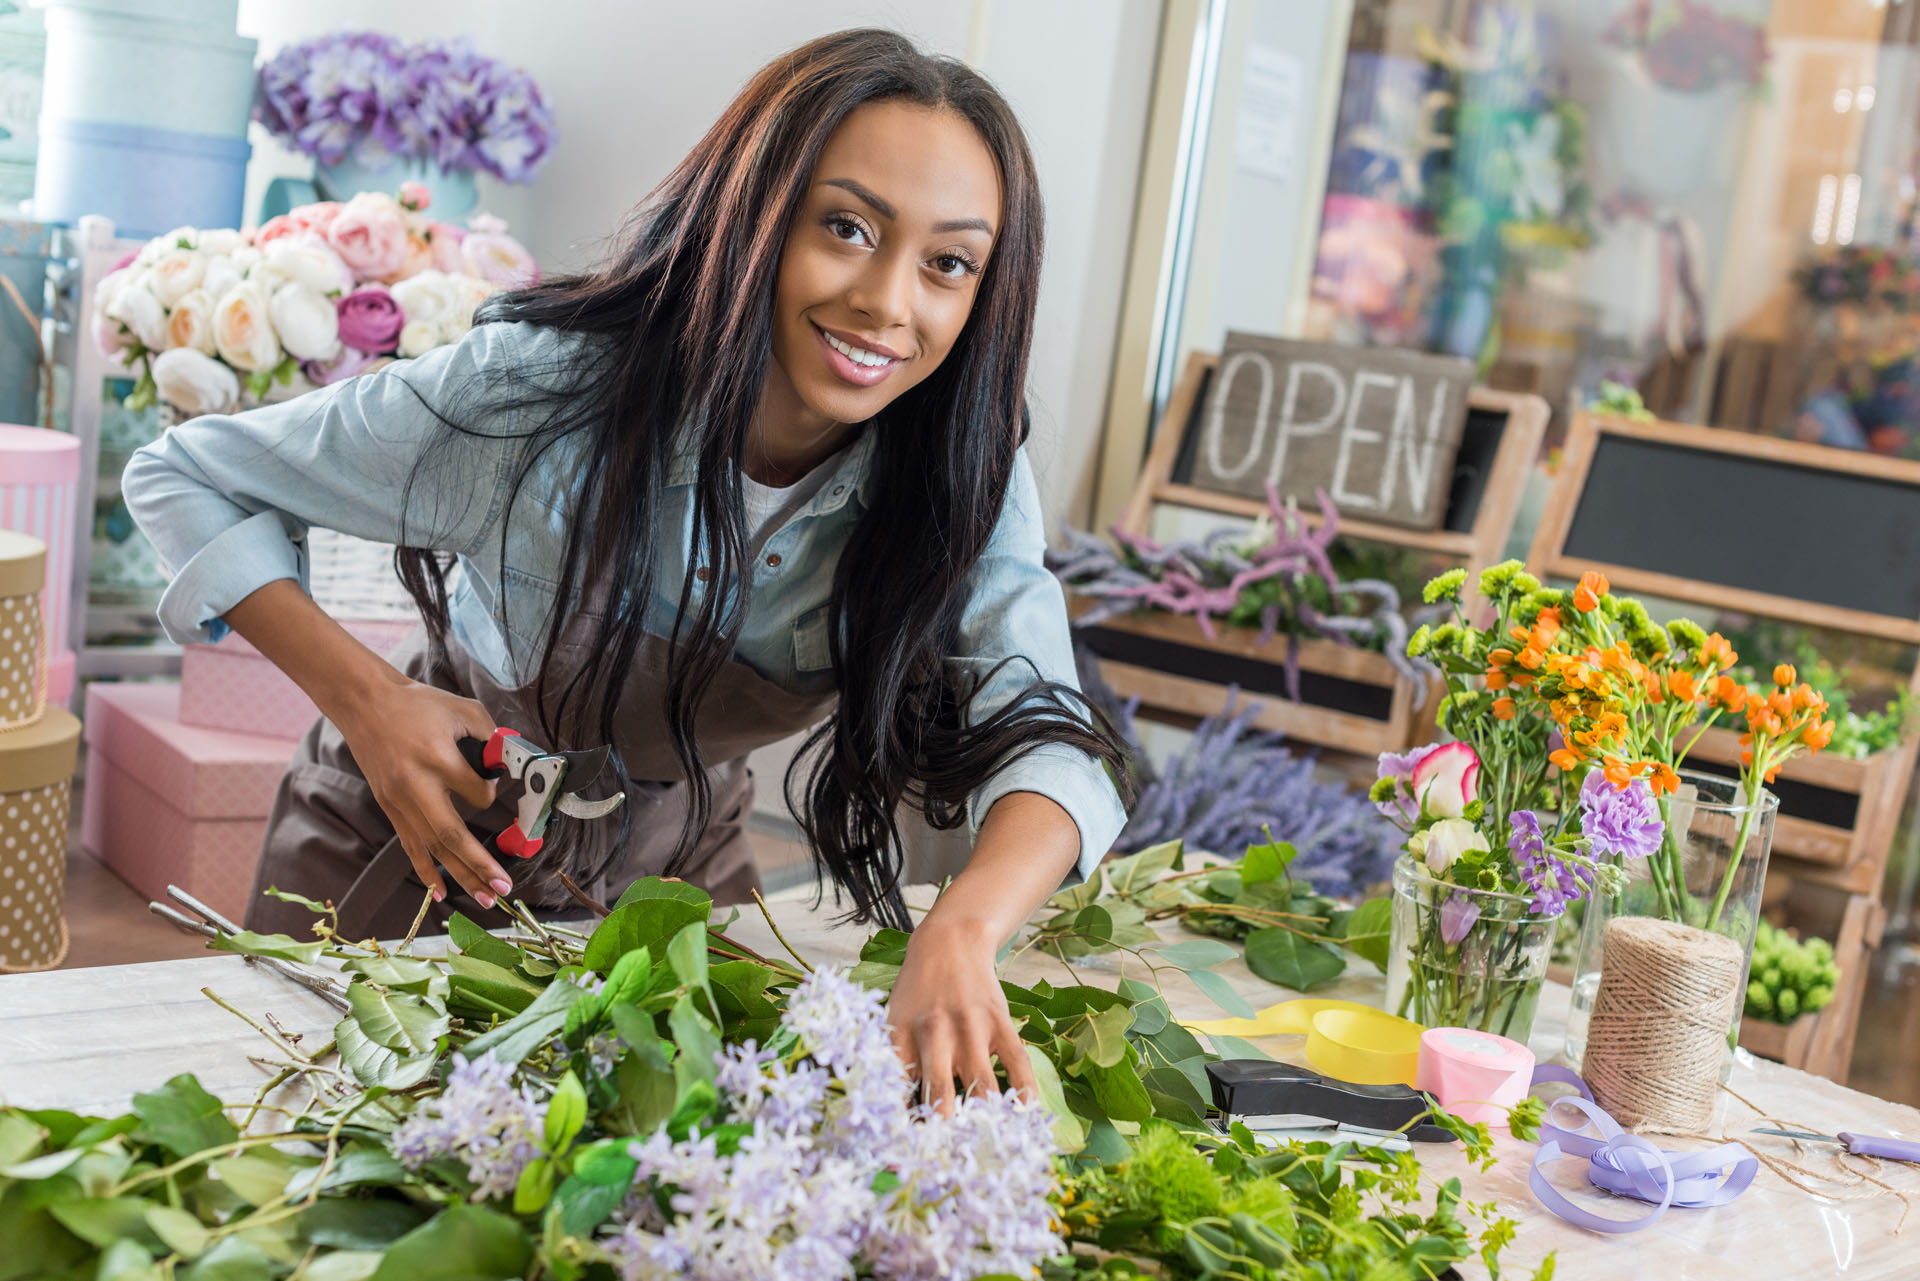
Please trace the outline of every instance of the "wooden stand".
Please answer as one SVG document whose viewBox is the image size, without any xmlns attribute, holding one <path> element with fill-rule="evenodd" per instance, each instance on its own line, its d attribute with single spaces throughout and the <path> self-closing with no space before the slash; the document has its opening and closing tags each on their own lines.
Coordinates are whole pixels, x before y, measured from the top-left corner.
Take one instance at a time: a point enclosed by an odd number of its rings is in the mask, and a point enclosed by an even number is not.
<svg viewBox="0 0 1920 1281">
<path fill-rule="evenodd" d="M 1829 1006 L 1788 1026 L 1743 1021 L 1742 1042 L 1754 1051 L 1844 1084 L 1873 951 L 1879 946 L 1886 917 L 1878 894 L 1920 744 L 1912 740 L 1863 760 L 1822 754 L 1792 760 L 1778 773 L 1780 804 L 1770 856 L 1769 880 L 1840 898 L 1834 953 L 1842 976 Z M 1619 588 L 1857 635 L 1920 645 L 1920 620 L 1903 612 L 1836 603 L 1833 592 L 1815 579 L 1785 584 L 1779 595 L 1754 589 L 1755 574 L 1729 564 L 1723 577 L 1687 577 L 1594 554 L 1567 551 L 1583 503 L 1590 499 L 1595 456 L 1611 442 L 1657 444 L 1675 454 L 1775 466 L 1784 482 L 1809 474 L 1872 486 L 1911 486 L 1916 512 L 1920 512 L 1920 464 L 1733 432 L 1669 423 L 1640 423 L 1582 414 L 1574 420 L 1560 473 L 1529 559 L 1537 573 L 1568 579 L 1598 568 Z M 1737 730 L 1715 728 L 1700 736 L 1688 763 L 1707 772 L 1735 775 L 1741 761 Z M 1838 565 L 1847 554 L 1848 521 L 1840 512 L 1795 512 L 1776 506 L 1808 540 L 1832 530 L 1830 555 L 1817 558 Z M 1916 666 L 1907 688 L 1920 695 L 1920 666 Z M 1768 509 L 1765 496 L 1755 496 L 1756 509 Z"/>
<path fill-rule="evenodd" d="M 1422 692 L 1382 654 L 1325 640 L 1301 640 L 1297 650 L 1302 700 L 1289 700 L 1284 675 L 1287 639 L 1279 636 L 1261 645 L 1258 630 L 1217 622 L 1210 638 L 1193 617 L 1143 611 L 1075 631 L 1077 638 L 1101 658 L 1102 677 L 1122 697 L 1138 697 L 1144 714 L 1183 723 L 1220 712 L 1231 684 L 1264 700 L 1255 724 L 1298 740 L 1363 755 L 1404 750 L 1423 734 L 1440 695 L 1438 683 Z M 1477 568 L 1496 563 L 1506 545 L 1524 481 L 1539 448 L 1551 410 L 1539 397 L 1474 388 L 1468 393 L 1469 412 L 1499 416 L 1498 444 L 1468 511 L 1450 511 L 1442 530 L 1417 531 L 1342 517 L 1339 535 L 1424 552 Z M 1264 503 L 1187 484 L 1175 478 L 1218 359 L 1209 353 L 1191 355 L 1119 527 L 1138 537 L 1148 533 L 1155 504 L 1163 503 L 1252 519 L 1269 513 Z M 1320 513 L 1300 512 L 1308 528 L 1322 524 Z M 1074 601 L 1074 613 L 1085 613 L 1091 602 Z"/>
</svg>

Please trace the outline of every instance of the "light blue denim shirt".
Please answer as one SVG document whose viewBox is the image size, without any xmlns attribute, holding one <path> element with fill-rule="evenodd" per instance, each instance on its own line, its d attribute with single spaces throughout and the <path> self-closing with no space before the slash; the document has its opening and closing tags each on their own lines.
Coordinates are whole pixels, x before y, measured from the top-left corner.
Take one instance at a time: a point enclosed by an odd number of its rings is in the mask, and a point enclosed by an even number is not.
<svg viewBox="0 0 1920 1281">
<path fill-rule="evenodd" d="M 580 356 L 580 337 L 514 322 L 479 326 L 458 344 L 284 402 L 236 415 L 193 418 L 133 455 L 122 484 L 132 515 L 176 574 L 160 602 L 159 620 L 175 642 L 216 641 L 228 631 L 220 616 L 265 583 L 286 577 L 306 583 L 305 530 L 317 526 L 384 543 L 401 542 L 403 494 L 424 447 L 441 425 L 433 412 L 471 416 L 488 371 L 556 369 Z M 456 553 L 463 569 L 449 606 L 454 636 L 502 685 L 530 681 L 555 599 L 563 543 L 576 507 L 583 458 L 570 439 L 548 453 L 508 504 L 521 449 L 514 422 L 502 420 L 439 455 L 406 496 L 406 542 Z M 871 441 L 865 433 L 824 465 L 832 469 L 812 498 L 774 527 L 754 558 L 751 603 L 733 655 L 779 686 L 806 694 L 832 686 L 827 633 L 831 588 L 838 558 L 866 507 Z M 1077 685 L 1062 591 L 1043 564 L 1044 532 L 1036 485 L 1022 450 L 998 522 L 973 576 L 954 661 L 983 676 L 1012 656 L 972 700 L 968 715 L 980 719 L 1017 697 L 1036 676 Z M 1080 876 L 1099 862 L 1126 819 L 1103 765 L 1077 749 L 1045 743 L 1001 767 L 972 795 L 969 810 L 974 829 L 999 797 L 1018 790 L 1044 794 L 1070 813 L 1081 833 Z M 646 626 L 662 635 L 671 632 L 692 539 L 694 457 L 675 457 L 661 500 L 661 527 L 680 536 L 663 542 Z"/>
</svg>

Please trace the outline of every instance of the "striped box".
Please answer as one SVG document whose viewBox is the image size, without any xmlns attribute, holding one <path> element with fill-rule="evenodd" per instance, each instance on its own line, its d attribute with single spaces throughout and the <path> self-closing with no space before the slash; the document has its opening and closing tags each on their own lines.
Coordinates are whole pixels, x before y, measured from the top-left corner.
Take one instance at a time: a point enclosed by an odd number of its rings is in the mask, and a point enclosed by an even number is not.
<svg viewBox="0 0 1920 1281">
<path fill-rule="evenodd" d="M 79 441 L 75 437 L 45 428 L 0 424 L 0 528 L 29 534 L 48 545 L 46 581 L 40 605 L 49 643 L 48 701 L 65 704 L 73 691 L 75 659 L 69 643 L 74 569 L 75 504 L 81 457 Z"/>
</svg>

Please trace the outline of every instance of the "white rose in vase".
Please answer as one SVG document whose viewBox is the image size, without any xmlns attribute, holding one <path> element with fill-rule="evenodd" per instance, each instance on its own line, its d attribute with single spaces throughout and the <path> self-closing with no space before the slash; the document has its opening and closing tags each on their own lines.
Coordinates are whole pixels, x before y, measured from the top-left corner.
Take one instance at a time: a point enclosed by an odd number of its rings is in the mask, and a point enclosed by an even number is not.
<svg viewBox="0 0 1920 1281">
<path fill-rule="evenodd" d="M 247 244 L 246 233 L 231 229 L 200 230 L 195 247 L 204 255 L 226 255 Z"/>
<path fill-rule="evenodd" d="M 163 306 L 171 308 L 180 298 L 201 285 L 205 273 L 206 259 L 195 250 L 174 249 L 160 255 L 148 270 L 147 286 Z"/>
<path fill-rule="evenodd" d="M 168 349 L 188 348 L 209 356 L 216 355 L 213 327 L 214 298 L 205 288 L 190 291 L 175 303 L 167 319 Z"/>
<path fill-rule="evenodd" d="M 290 355 L 302 360 L 329 361 L 339 354 L 340 346 L 337 312 L 333 301 L 320 292 L 296 281 L 280 286 L 270 298 L 268 313 L 280 341 Z"/>
<path fill-rule="evenodd" d="M 1443 876 L 1456 859 L 1469 852 L 1487 852 L 1490 848 L 1487 838 L 1473 822 L 1460 818 L 1448 818 L 1434 824 L 1425 831 L 1423 848 L 1416 854 L 1434 876 Z"/>
<path fill-rule="evenodd" d="M 352 271 L 324 239 L 314 233 L 302 233 L 273 240 L 264 251 L 264 260 L 267 265 L 321 295 L 344 293 L 353 287 Z"/>
<path fill-rule="evenodd" d="M 417 357 L 444 343 L 439 325 L 425 321 L 410 321 L 402 328 L 398 341 L 398 353 L 403 357 Z"/>
<path fill-rule="evenodd" d="M 199 287 L 215 300 L 224 297 L 227 292 L 242 282 L 245 273 L 228 255 L 215 255 L 206 259 L 204 273 Z"/>
<path fill-rule="evenodd" d="M 142 278 L 121 288 L 104 312 L 108 317 L 125 325 L 138 343 L 151 351 L 163 351 L 167 348 L 166 327 L 166 309 Z"/>
<path fill-rule="evenodd" d="M 453 296 L 451 308 L 441 324 L 449 341 L 456 341 L 472 329 L 474 311 L 483 301 L 498 291 L 498 287 L 480 278 L 466 275 L 449 276 L 450 289 Z"/>
<path fill-rule="evenodd" d="M 213 314 L 213 329 L 216 348 L 221 358 L 237 369 L 249 372 L 274 369 L 284 356 L 271 322 L 267 299 L 256 284 L 250 281 L 233 288 L 219 300 Z"/>
<path fill-rule="evenodd" d="M 233 370 L 216 360 L 190 347 L 179 347 L 161 353 L 152 363 L 152 372 L 159 397 L 186 416 L 228 412 L 238 404 L 240 384 Z"/>
<path fill-rule="evenodd" d="M 455 294 L 451 278 L 438 270 L 428 269 L 390 285 L 390 292 L 408 322 L 420 322 L 438 326 L 455 310 Z"/>
</svg>

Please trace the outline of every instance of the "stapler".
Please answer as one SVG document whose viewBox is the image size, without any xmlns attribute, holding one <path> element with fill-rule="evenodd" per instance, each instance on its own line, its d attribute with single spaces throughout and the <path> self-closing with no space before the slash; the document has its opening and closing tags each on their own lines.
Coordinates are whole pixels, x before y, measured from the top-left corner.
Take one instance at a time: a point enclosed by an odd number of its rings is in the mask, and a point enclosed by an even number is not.
<svg viewBox="0 0 1920 1281">
<path fill-rule="evenodd" d="M 1334 1080 L 1308 1068 L 1273 1061 L 1244 1059 L 1213 1062 L 1206 1065 L 1214 1104 L 1220 1112 L 1223 1131 L 1237 1121 L 1257 1133 L 1405 1150 L 1409 1142 L 1454 1141 L 1451 1131 L 1427 1121 L 1409 1125 L 1429 1110 L 1424 1096 L 1405 1084 L 1363 1085 Z"/>
</svg>

